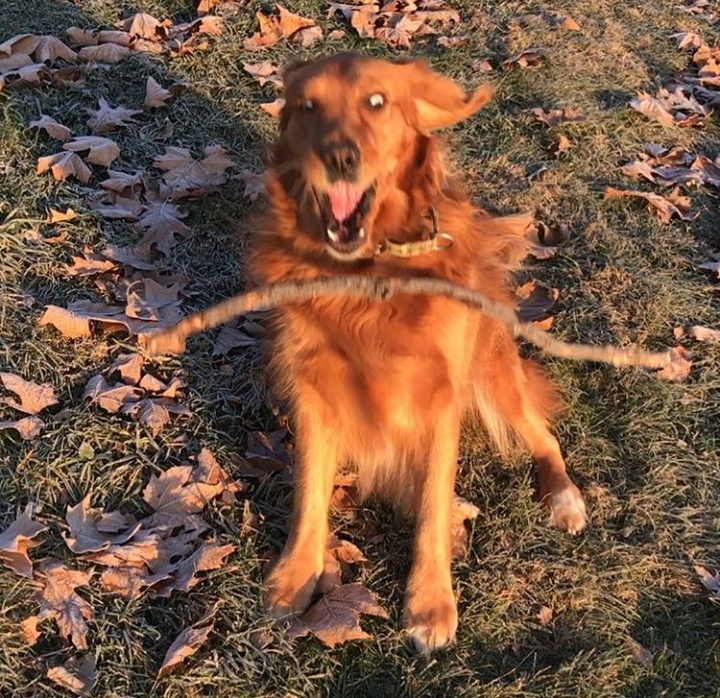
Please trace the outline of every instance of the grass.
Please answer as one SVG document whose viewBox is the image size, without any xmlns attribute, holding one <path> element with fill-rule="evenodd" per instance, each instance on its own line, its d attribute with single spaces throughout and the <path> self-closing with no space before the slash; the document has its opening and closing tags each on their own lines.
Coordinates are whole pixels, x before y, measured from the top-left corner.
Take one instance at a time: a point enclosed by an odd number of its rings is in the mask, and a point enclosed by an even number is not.
<svg viewBox="0 0 720 698">
<path fill-rule="evenodd" d="M 343 534 L 358 541 L 372 563 L 358 577 L 378 594 L 392 618 L 364 621 L 374 639 L 328 650 L 309 640 L 291 644 L 274 630 L 272 646 L 260 651 L 253 643 L 256 632 L 270 627 L 260 605 L 263 560 L 283 543 L 290 491 L 272 480 L 250 492 L 260 523 L 243 534 L 243 509 L 218 506 L 206 514 L 224 542 L 237 540 L 240 550 L 187 595 L 129 602 L 89 591 L 97 612 L 88 640 L 99 661 L 97 696 L 290 696 L 687 697 L 720 695 L 719 610 L 693 575 L 693 563 L 720 567 L 719 349 L 693 344 L 694 371 L 685 385 L 668 385 L 641 371 L 542 359 L 563 389 L 569 406 L 557 429 L 570 466 L 587 497 L 592 526 L 572 540 L 546 526 L 546 513 L 532 501 L 532 478 L 526 457 L 500 464 L 471 431 L 465 435 L 458 490 L 482 509 L 472 529 L 470 553 L 454 567 L 461 617 L 457 646 L 428 660 L 414 656 L 398 626 L 411 527 L 383 506 L 367 506 L 355 520 L 337 521 Z M 478 58 L 498 61 L 532 46 L 545 48 L 541 69 L 501 73 L 497 97 L 485 111 L 448 135 L 457 161 L 478 204 L 503 213 L 532 209 L 549 223 L 569 222 L 576 233 L 555 259 L 528 265 L 528 273 L 562 290 L 553 330 L 561 339 L 665 347 L 676 325 L 717 323 L 718 295 L 695 265 L 719 245 L 717 192 L 692 192 L 699 219 L 662 226 L 635 201 L 602 201 L 603 185 L 652 189 L 625 179 L 618 168 L 648 141 L 697 149 L 713 157 L 720 152 L 718 121 L 710 119 L 702 130 L 665 129 L 628 110 L 627 102 L 638 90 L 654 90 L 687 65 L 668 34 L 681 30 L 698 30 L 710 44 L 718 36 L 705 20 L 685 14 L 672 3 L 649 4 L 643 0 L 565 0 L 557 10 L 580 23 L 581 33 L 557 29 L 547 2 L 482 0 L 460 6 L 469 42 L 452 50 L 420 46 L 411 53 L 428 56 L 438 69 L 469 85 L 479 79 L 471 64 Z M 274 125 L 256 105 L 272 97 L 242 72 L 242 61 L 258 59 L 241 48 L 260 2 L 231 16 L 210 50 L 174 60 L 139 55 L 91 74 L 82 90 L 6 89 L 0 100 L 0 369 L 55 385 L 66 419 L 49 418 L 42 438 L 26 443 L 0 431 L 0 530 L 30 498 L 52 523 L 62 520 L 66 508 L 91 490 L 94 504 L 138 512 L 147 478 L 208 446 L 232 472 L 231 454 L 242 451 L 248 431 L 273 427 L 261 357 L 247 350 L 221 361 L 211 359 L 211 336 L 193 339 L 185 356 L 156 363 L 160 377 L 179 371 L 188 385 L 192 420 L 174 423 L 155 437 L 137 423 L 101 412 L 81 401 L 84 384 L 129 345 L 115 338 L 69 341 L 35 323 L 44 304 L 99 297 L 91 284 L 67 277 L 62 267 L 81 246 L 133 242 L 132 228 L 121 222 L 98 221 L 88 212 L 81 187 L 34 174 L 36 157 L 52 152 L 52 145 L 26 126 L 44 112 L 79 130 L 99 96 L 132 107 L 141 105 L 145 79 L 186 78 L 193 87 L 169 109 L 121 132 L 119 169 L 146 168 L 166 144 L 158 138 L 166 113 L 175 125 L 169 143 L 199 150 L 208 143 L 222 143 L 241 167 L 257 166 Z M 186 310 L 204 307 L 240 289 L 249 210 L 239 180 L 232 179 L 220 193 L 191 205 L 192 238 L 180 242 L 164 265 L 191 278 Z M 18 622 L 32 611 L 31 584 L 2 569 L 0 580 L 0 695 L 47 696 L 63 694 L 44 678 L 45 667 L 65 659 L 69 650 L 52 634 L 31 650 L 21 641 Z M 8 4 L 0 18 L 0 40 L 24 31 L 64 35 L 65 27 L 111 25 L 120 12 L 144 11 L 181 20 L 192 17 L 191 3 L 174 0 L 71 3 L 30 0 Z M 156 672 L 173 638 L 219 598 L 224 600 L 211 640 L 174 675 L 156 682 Z M 32 239 L 48 205 L 80 211 L 62 244 L 52 245 Z M 536 124 L 527 109 L 581 106 L 589 120 L 549 130 Z M 342 48 L 392 55 L 383 45 L 358 40 L 348 30 L 344 39 L 312 48 L 311 55 Z M 74 563 L 55 526 L 33 557 L 56 556 Z M 324 2 L 305 0 L 292 6 L 332 30 L 342 22 L 324 19 Z M 574 143 L 566 157 L 556 161 L 548 150 L 560 132 Z M 633 641 L 656 655 L 649 667 L 632 658 Z M 553 609 L 553 620 L 543 627 L 536 617 L 542 605 Z M 543 162 L 549 170 L 530 184 L 526 174 Z M 281 46 L 267 56 L 278 62 L 291 53 Z M 367 531 L 387 534 L 373 544 Z M 0 406 L 0 420 L 12 413 Z"/>
</svg>

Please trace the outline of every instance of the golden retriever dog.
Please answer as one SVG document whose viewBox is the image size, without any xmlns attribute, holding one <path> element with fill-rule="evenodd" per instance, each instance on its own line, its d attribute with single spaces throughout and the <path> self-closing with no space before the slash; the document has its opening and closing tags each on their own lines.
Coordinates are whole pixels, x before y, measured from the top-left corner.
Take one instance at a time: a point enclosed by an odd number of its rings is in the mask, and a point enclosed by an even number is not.
<svg viewBox="0 0 720 698">
<path fill-rule="evenodd" d="M 539 496 L 550 508 L 555 524 L 573 534 L 587 523 L 582 495 L 568 476 L 558 443 L 547 426 L 559 404 L 554 386 L 536 363 L 520 358 L 511 331 L 501 323 L 458 302 L 441 297 L 400 294 L 384 302 L 334 296 L 286 305 L 277 313 L 271 349 L 276 384 L 290 404 L 296 437 L 296 490 L 290 536 L 282 556 L 266 580 L 266 604 L 275 618 L 300 613 L 309 605 L 322 571 L 329 526 L 329 506 L 336 470 L 346 466 L 356 467 L 360 493 L 389 497 L 414 515 L 416 524 L 411 565 L 404 602 L 404 626 L 421 652 L 448 646 L 456 636 L 457 612 L 451 575 L 451 523 L 460 430 L 464 418 L 477 416 L 502 451 L 514 438 L 526 446 L 536 463 Z M 286 100 L 268 174 L 269 211 L 257 223 L 250 265 L 252 279 L 265 283 L 343 275 L 440 278 L 475 289 L 496 301 L 513 306 L 508 250 L 514 243 L 500 221 L 473 206 L 449 174 L 436 132 L 474 114 L 490 99 L 493 89 L 484 85 L 468 96 L 457 84 L 416 61 L 393 62 L 347 53 L 288 66 L 284 74 Z"/>
</svg>

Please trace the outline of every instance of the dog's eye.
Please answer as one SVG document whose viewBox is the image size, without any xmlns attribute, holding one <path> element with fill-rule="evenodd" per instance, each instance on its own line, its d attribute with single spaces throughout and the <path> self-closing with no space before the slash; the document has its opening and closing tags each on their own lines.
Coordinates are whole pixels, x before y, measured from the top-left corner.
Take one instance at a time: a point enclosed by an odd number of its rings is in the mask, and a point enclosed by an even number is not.
<svg viewBox="0 0 720 698">
<path fill-rule="evenodd" d="M 375 93 L 370 95 L 368 99 L 368 103 L 371 108 L 375 109 L 379 109 L 383 107 L 385 103 L 385 98 L 383 94 L 379 93 Z"/>
<path fill-rule="evenodd" d="M 306 99 L 301 102 L 301 106 L 304 111 L 311 111 L 314 109 L 315 105 L 313 100 L 311 99 Z"/>
</svg>

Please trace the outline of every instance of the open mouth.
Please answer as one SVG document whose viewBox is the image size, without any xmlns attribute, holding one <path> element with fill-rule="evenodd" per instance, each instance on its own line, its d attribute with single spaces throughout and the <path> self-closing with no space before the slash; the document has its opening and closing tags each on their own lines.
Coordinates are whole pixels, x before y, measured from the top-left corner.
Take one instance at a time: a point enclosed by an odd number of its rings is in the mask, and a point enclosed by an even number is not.
<svg viewBox="0 0 720 698">
<path fill-rule="evenodd" d="M 334 183 L 325 193 L 314 191 L 316 196 L 324 223 L 326 243 L 336 252 L 342 254 L 350 254 L 361 248 L 366 241 L 366 232 L 363 226 L 363 221 L 369 210 L 375 194 L 375 184 L 364 190 L 354 184 L 343 180 Z"/>
</svg>

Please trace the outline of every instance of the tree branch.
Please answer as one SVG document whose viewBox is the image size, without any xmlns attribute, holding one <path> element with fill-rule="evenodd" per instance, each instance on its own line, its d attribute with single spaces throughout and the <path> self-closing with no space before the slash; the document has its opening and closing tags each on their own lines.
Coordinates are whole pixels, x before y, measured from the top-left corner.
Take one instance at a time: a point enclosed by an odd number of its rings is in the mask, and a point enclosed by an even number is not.
<svg viewBox="0 0 720 698">
<path fill-rule="evenodd" d="M 150 355 L 184 352 L 187 337 L 221 324 L 244 313 L 331 296 L 357 297 L 372 300 L 385 300 L 398 293 L 444 296 L 461 302 L 503 322 L 514 334 L 524 338 L 551 355 L 575 360 L 604 362 L 617 366 L 638 366 L 657 369 L 665 367 L 671 360 L 670 352 L 648 352 L 632 348 L 623 349 L 609 345 L 597 346 L 562 342 L 531 323 L 520 321 L 514 311 L 489 299 L 481 293 L 441 279 L 418 278 L 388 278 L 361 276 L 339 276 L 319 279 L 278 283 L 235 296 L 205 310 L 186 317 L 173 326 L 147 335 L 145 341 L 146 352 Z"/>
</svg>

